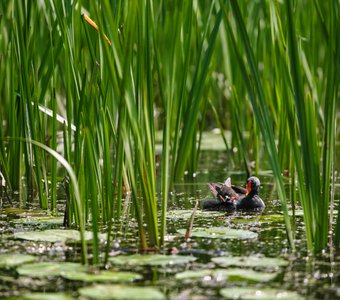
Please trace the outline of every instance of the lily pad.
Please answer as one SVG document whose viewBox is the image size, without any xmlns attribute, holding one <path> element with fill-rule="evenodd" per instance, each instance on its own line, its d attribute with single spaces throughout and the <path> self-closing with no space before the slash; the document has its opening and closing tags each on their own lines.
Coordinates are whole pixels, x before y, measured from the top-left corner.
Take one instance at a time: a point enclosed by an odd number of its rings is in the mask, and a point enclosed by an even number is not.
<svg viewBox="0 0 340 300">
<path fill-rule="evenodd" d="M 224 298 L 231 299 L 254 300 L 252 299 L 271 300 L 277 299 L 284 300 L 300 300 L 305 299 L 296 292 L 291 291 L 287 291 L 269 288 L 258 289 L 254 288 L 238 287 L 236 288 L 225 288 L 220 290 L 220 293 Z"/>
<path fill-rule="evenodd" d="M 22 264 L 29 263 L 33 262 L 37 260 L 37 257 L 31 255 L 19 254 L 0 254 L 0 268 L 9 268 L 17 266 Z"/>
<path fill-rule="evenodd" d="M 15 238 L 20 239 L 35 241 L 56 242 L 79 242 L 80 240 L 80 235 L 79 231 L 75 230 L 52 229 L 48 229 L 50 230 L 36 231 L 15 232 L 14 235 Z M 87 241 L 91 241 L 93 236 L 92 232 L 86 230 L 85 234 L 85 238 Z"/>
<path fill-rule="evenodd" d="M 64 220 L 65 219 L 61 216 L 29 216 L 27 217 L 13 220 L 13 223 L 18 224 L 36 225 L 43 224 L 49 224 L 62 225 Z"/>
<path fill-rule="evenodd" d="M 162 300 L 166 298 L 164 294 L 163 294 L 158 290 L 154 288 L 150 287 L 136 287 L 120 285 L 102 285 L 100 284 L 78 289 L 79 295 L 87 297 L 94 299 L 100 299 L 104 300 L 113 299 L 128 299 L 135 300 L 133 299 L 144 300 Z"/>
<path fill-rule="evenodd" d="M 173 265 L 186 264 L 196 260 L 196 258 L 192 256 L 172 255 L 159 255 L 161 254 L 147 255 L 134 254 L 132 255 L 125 255 L 113 257 L 109 259 L 112 263 L 120 265 L 142 266 L 140 265 L 158 266 Z"/>
<path fill-rule="evenodd" d="M 234 229 L 229 228 L 225 227 L 210 227 L 208 228 L 194 228 L 192 232 L 192 236 L 195 237 L 213 238 L 228 239 L 236 239 L 240 240 L 249 239 L 256 239 L 258 235 L 257 233 L 248 230 Z M 182 234 L 183 234 L 187 233 L 185 229 L 181 229 L 177 231 Z"/>
<path fill-rule="evenodd" d="M 66 273 L 82 272 L 86 272 L 86 267 L 82 265 L 77 263 L 67 262 L 40 262 L 40 263 L 24 265 L 16 269 L 20 276 L 28 276 L 36 278 L 42 277 L 59 276 L 65 276 Z"/>
<path fill-rule="evenodd" d="M 263 215 L 260 217 L 260 221 L 261 223 L 278 222 L 284 222 L 284 216 L 279 214 L 271 214 L 269 215 Z"/>
<path fill-rule="evenodd" d="M 267 282 L 273 280 L 277 275 L 277 273 L 259 272 L 247 269 L 237 268 L 233 268 L 231 269 L 210 269 L 190 271 L 181 272 L 176 274 L 175 278 L 180 280 L 191 279 L 201 279 L 205 281 L 207 280 L 226 281 L 224 280 L 232 281 L 236 281 L 259 282 Z"/>
<path fill-rule="evenodd" d="M 28 293 L 21 296 L 20 295 L 20 299 L 25 300 L 71 300 L 76 299 L 71 296 L 67 294 L 63 293 Z"/>
<path fill-rule="evenodd" d="M 304 214 L 304 213 L 302 209 L 299 209 L 295 210 L 295 216 L 300 216 L 298 217 L 302 216 L 303 218 Z M 293 216 L 293 211 L 292 210 L 288 210 L 290 211 L 288 212 L 290 216 Z"/>
<path fill-rule="evenodd" d="M 102 271 L 102 272 L 95 274 L 88 273 L 84 272 L 69 272 L 62 274 L 62 277 L 67 278 L 65 279 L 71 280 L 87 282 L 131 282 L 138 279 L 140 279 L 143 277 L 139 274 L 130 272 L 122 272 L 106 271 Z"/>
<path fill-rule="evenodd" d="M 284 219 L 283 215 L 277 214 L 272 214 L 270 215 L 264 215 L 253 217 L 253 216 L 245 218 L 238 218 L 232 219 L 232 222 L 235 223 L 266 223 L 283 222 L 284 220 Z"/>
<path fill-rule="evenodd" d="M 211 259 L 213 262 L 222 267 L 238 266 L 239 267 L 260 267 L 268 269 L 275 269 L 281 267 L 287 266 L 289 264 L 286 260 L 279 258 L 260 257 L 254 256 L 222 256 L 220 257 L 215 257 Z"/>
<path fill-rule="evenodd" d="M 167 218 L 172 219 L 188 219 L 191 217 L 193 210 L 172 210 L 168 212 L 167 213 Z M 225 213 L 223 212 L 207 211 L 197 210 L 195 216 L 196 217 L 204 218 L 205 217 L 209 218 L 212 217 L 220 217 L 225 215 Z"/>
<path fill-rule="evenodd" d="M 21 217 L 25 217 L 31 215 L 35 215 L 39 216 L 46 215 L 46 212 L 41 210 L 36 210 L 34 211 L 27 209 L 12 207 L 7 207 L 9 208 L 4 208 L 3 211 L 9 216 Z"/>
</svg>

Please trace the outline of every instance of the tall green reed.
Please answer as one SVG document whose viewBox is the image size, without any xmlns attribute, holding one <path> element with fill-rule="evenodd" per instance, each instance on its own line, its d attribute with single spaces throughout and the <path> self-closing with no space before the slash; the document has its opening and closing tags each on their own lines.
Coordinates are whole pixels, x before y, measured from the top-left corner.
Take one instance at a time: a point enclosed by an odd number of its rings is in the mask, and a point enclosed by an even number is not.
<svg viewBox="0 0 340 300">
<path fill-rule="evenodd" d="M 284 212 L 289 239 L 293 248 L 293 234 L 287 212 L 288 204 L 283 186 L 282 172 L 287 169 L 293 178 L 298 177 L 299 199 L 304 209 L 309 249 L 321 250 L 327 241 L 329 194 L 334 153 L 335 138 L 336 100 L 339 83 L 339 15 L 337 2 L 320 3 L 316 0 L 308 8 L 308 19 L 301 9 L 305 2 L 297 2 L 294 11 L 288 2 L 242 3 L 217 1 L 207 2 L 177 1 L 173 2 L 141 1 L 137 3 L 103 1 L 99 3 L 59 1 L 39 3 L 19 0 L 0 4 L 2 13 L 0 47 L 4 63 L 0 65 L 0 88 L 3 101 L 0 110 L 4 126 L 0 128 L 0 166 L 10 189 L 22 189 L 21 179 L 24 174 L 30 190 L 38 193 L 41 207 L 56 210 L 57 177 L 67 174 L 39 148 L 13 140 L 5 143 L 7 136 L 33 140 L 56 150 L 58 146 L 57 136 L 62 132 L 63 156 L 73 169 L 78 182 L 80 206 L 74 196 L 75 186 L 70 186 L 69 221 L 80 225 L 83 219 L 91 223 L 95 238 L 93 263 L 99 263 L 99 246 L 97 238 L 101 224 L 108 223 L 108 240 L 106 252 L 108 257 L 113 222 L 121 218 L 124 190 L 132 195 L 132 210 L 138 224 L 141 249 L 164 245 L 168 196 L 174 179 L 181 179 L 186 171 L 190 174 L 196 173 L 200 147 L 201 132 L 207 128 L 232 129 L 232 141 L 225 140 L 228 156 L 249 173 L 261 171 L 260 161 L 267 156 L 273 170 Z M 163 153 L 156 153 L 155 130 L 163 131 Z M 214 78 L 222 78 L 226 91 L 221 91 Z M 84 13 L 95 21 L 95 29 L 84 20 Z M 266 152 L 262 154 L 259 132 L 264 140 Z M 162 177 L 161 186 L 155 186 L 158 173 Z M 52 109 L 51 119 L 41 107 Z M 244 131 L 249 131 L 250 140 L 245 139 Z M 232 150 L 235 146 L 240 150 L 235 155 Z M 297 37 L 299 31 L 307 38 Z M 256 163 L 254 170 L 251 165 L 253 159 Z M 330 19 L 323 17 L 330 11 Z M 161 155 L 160 166 L 156 163 Z M 63 114 L 64 120 L 56 114 Z"/>
<path fill-rule="evenodd" d="M 243 43 L 249 67 L 253 82 L 250 81 L 246 67 L 246 66 L 236 44 L 235 38 L 228 19 L 226 8 L 221 1 L 220 3 L 224 9 L 225 24 L 229 35 L 233 44 L 241 71 L 244 77 L 245 84 L 247 87 L 249 95 L 257 122 L 259 125 L 268 156 L 275 178 L 284 214 L 288 237 L 291 246 L 294 250 L 294 238 L 288 213 L 287 201 L 283 184 L 276 146 L 275 145 L 274 134 L 271 125 L 271 117 L 267 106 L 264 97 L 263 87 L 259 76 L 255 61 L 254 53 L 253 53 L 240 9 L 236 1 L 231 1 L 230 4 L 231 4 L 235 20 L 240 33 L 240 37 Z"/>
<path fill-rule="evenodd" d="M 288 0 L 285 7 L 279 3 L 253 4 L 240 7 L 234 0 L 230 4 L 235 20 L 235 24 L 231 19 L 227 4 L 224 8 L 224 19 L 228 29 L 229 39 L 234 49 L 234 53 L 229 51 L 229 56 L 235 57 L 244 80 L 242 84 L 237 83 L 238 92 L 243 93 L 242 85 L 246 87 L 252 107 L 264 141 L 267 146 L 267 153 L 277 184 L 285 213 L 286 227 L 292 244 L 293 237 L 285 199 L 281 172 L 282 168 L 290 170 L 293 180 L 297 172 L 300 203 L 304 210 L 308 247 L 311 252 L 318 252 L 327 246 L 329 226 L 330 190 L 334 188 L 329 179 L 334 177 L 331 169 L 334 149 L 335 104 L 338 87 L 334 65 L 338 65 L 337 30 L 338 9 L 333 2 L 321 8 L 317 0 L 314 7 L 308 6 L 310 21 L 315 31 L 307 32 L 308 44 L 314 44 L 313 34 L 325 44 L 314 48 L 306 48 L 302 39 L 297 43 L 296 31 L 299 25 L 305 31 L 306 26 L 295 24 L 302 6 L 297 5 L 294 13 Z M 322 60 L 326 61 L 324 76 L 318 78 L 316 74 Z M 324 21 L 322 9 L 334 11 L 327 25 Z M 276 155 L 275 135 L 279 135 L 278 146 L 280 151 Z M 264 15 L 270 14 L 270 27 L 264 22 Z M 320 46 L 323 50 L 323 56 L 318 55 Z M 332 43 L 328 37 L 328 32 L 332 32 Z M 243 61 L 244 54 L 247 58 L 247 66 Z M 293 196 L 291 205 L 295 206 L 296 202 Z M 244 53 L 240 48 L 240 42 L 245 48 Z M 232 68 L 231 78 L 236 78 Z M 262 71 L 261 65 L 265 66 Z"/>
<path fill-rule="evenodd" d="M 338 29 L 339 7 L 333 1 L 329 2 L 329 8 L 330 16 L 328 32 L 331 34 L 328 39 L 325 35 L 327 46 L 327 55 L 328 59 L 325 80 L 325 85 L 326 89 L 323 114 L 326 123 L 323 130 L 319 135 L 323 144 L 323 153 L 321 157 L 321 148 L 318 144 L 318 132 L 315 130 L 318 126 L 318 117 L 316 110 L 321 104 L 321 99 L 313 103 L 311 96 L 305 96 L 303 85 L 303 78 L 301 74 L 302 70 L 300 60 L 302 50 L 299 51 L 296 38 L 295 23 L 292 7 L 290 2 L 286 1 L 288 32 L 289 59 L 290 63 L 293 88 L 301 150 L 302 166 L 296 156 L 296 168 L 302 169 L 303 173 L 299 177 L 300 189 L 305 191 L 302 194 L 301 201 L 303 206 L 307 232 L 308 247 L 310 251 L 318 252 L 327 247 L 329 227 L 329 216 L 330 190 L 335 187 L 331 185 L 330 178 L 335 176 L 332 170 L 334 145 L 335 141 L 335 105 L 337 97 L 338 87 L 338 81 L 334 67 L 339 65 L 339 49 L 334 45 L 339 43 L 339 36 L 334 34 L 339 33 Z M 319 165 L 322 157 L 323 168 Z"/>
</svg>

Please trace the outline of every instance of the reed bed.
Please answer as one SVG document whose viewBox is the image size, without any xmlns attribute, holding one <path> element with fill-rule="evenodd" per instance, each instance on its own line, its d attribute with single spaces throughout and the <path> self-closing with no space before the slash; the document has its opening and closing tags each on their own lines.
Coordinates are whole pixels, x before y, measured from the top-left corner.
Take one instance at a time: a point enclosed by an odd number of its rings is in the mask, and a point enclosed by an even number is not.
<svg viewBox="0 0 340 300">
<path fill-rule="evenodd" d="M 334 167 L 340 75 L 340 38 L 339 1 L 331 1 L 265 2 L 209 1 L 107 1 L 57 1 L 41 2 L 16 0 L 0 2 L 0 91 L 1 95 L 0 170 L 9 191 L 19 191 L 23 201 L 33 201 L 37 196 L 41 208 L 55 211 L 57 203 L 57 185 L 63 175 L 71 176 L 68 211 L 69 220 L 82 229 L 90 222 L 94 234 L 93 263 L 99 263 L 99 229 L 101 224 L 108 225 L 108 256 L 113 221 L 120 219 L 124 193 L 130 193 L 135 217 L 139 226 L 139 241 L 142 249 L 163 247 L 166 230 L 166 216 L 168 196 L 174 182 L 183 178 L 184 173 L 193 174 L 197 171 L 202 131 L 216 127 L 233 132 L 231 140 L 224 139 L 229 159 L 243 168 L 247 174 L 261 171 L 260 160 L 269 160 L 282 206 L 290 247 L 294 249 L 294 220 L 288 211 L 298 205 L 303 206 L 308 248 L 311 253 L 317 253 L 328 246 L 328 233 L 333 222 L 329 209 L 334 207 Z M 292 186 L 298 188 L 298 196 L 285 194 L 283 173 L 288 174 Z M 156 151 L 155 132 L 162 130 L 162 154 Z M 333 237 L 336 244 L 340 243 L 339 220 Z M 244 139 L 244 131 L 250 132 L 250 140 Z M 160 186 L 155 185 L 158 175 L 162 178 Z M 235 147 L 240 150 L 236 153 L 230 150 Z M 85 249 L 82 260 L 87 261 Z M 251 168 L 251 161 L 255 161 L 255 168 Z"/>
</svg>

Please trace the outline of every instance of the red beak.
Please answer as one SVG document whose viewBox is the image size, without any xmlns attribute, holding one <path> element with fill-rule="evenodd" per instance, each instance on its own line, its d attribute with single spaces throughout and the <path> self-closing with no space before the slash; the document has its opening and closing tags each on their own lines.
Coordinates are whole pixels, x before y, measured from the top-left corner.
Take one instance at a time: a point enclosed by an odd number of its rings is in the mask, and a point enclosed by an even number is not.
<svg viewBox="0 0 340 300">
<path fill-rule="evenodd" d="M 246 195 L 248 195 L 251 191 L 251 183 L 250 180 L 247 184 L 247 190 Z"/>
</svg>

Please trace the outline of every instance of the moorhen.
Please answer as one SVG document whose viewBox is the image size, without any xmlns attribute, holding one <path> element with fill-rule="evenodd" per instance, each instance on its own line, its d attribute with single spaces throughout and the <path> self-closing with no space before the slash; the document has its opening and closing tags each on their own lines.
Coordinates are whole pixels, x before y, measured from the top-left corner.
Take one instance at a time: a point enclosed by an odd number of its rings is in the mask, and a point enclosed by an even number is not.
<svg viewBox="0 0 340 300">
<path fill-rule="evenodd" d="M 208 183 L 209 188 L 215 197 L 215 199 L 211 200 L 207 200 L 203 201 L 203 209 L 207 210 L 222 211 L 232 211 L 236 209 L 245 210 L 261 210 L 265 208 L 265 204 L 258 194 L 260 186 L 260 181 L 257 177 L 253 176 L 247 179 L 247 188 L 231 185 L 231 179 L 229 178 L 222 184 L 212 183 Z"/>
</svg>

